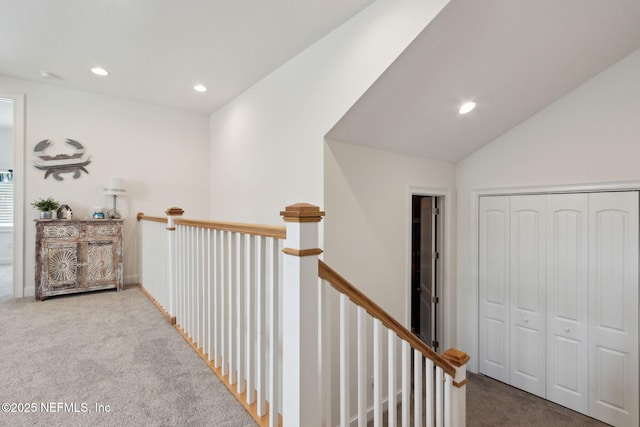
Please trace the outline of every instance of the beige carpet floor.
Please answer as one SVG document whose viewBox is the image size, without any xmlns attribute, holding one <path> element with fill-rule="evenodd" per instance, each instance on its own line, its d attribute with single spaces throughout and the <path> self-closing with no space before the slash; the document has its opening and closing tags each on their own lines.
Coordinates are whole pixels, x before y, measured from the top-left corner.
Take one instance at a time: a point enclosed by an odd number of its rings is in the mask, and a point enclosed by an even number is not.
<svg viewBox="0 0 640 427">
<path fill-rule="evenodd" d="M 79 426 L 83 425 L 164 426 L 255 426 L 251 418 L 177 332 L 170 325 L 138 288 L 130 287 L 119 293 L 109 291 L 53 298 L 42 302 L 12 299 L 11 266 L 0 266 L 0 404 L 15 404 L 15 412 L 0 411 L 0 426 Z M 595 420 L 484 376 L 469 374 L 470 382 L 467 387 L 467 427 L 491 426 L 592 426 L 605 425 Z M 25 407 L 33 408 L 35 403 L 36 412 L 26 414 Z M 110 412 L 97 411 L 107 405 Z"/>
<path fill-rule="evenodd" d="M 30 299 L 3 301 L 0 305 L 0 426 L 256 426 L 255 422 L 200 358 L 136 286 L 120 292 L 108 291 L 57 297 L 41 302 Z"/>
<path fill-rule="evenodd" d="M 605 424 L 581 414 L 482 375 L 468 373 L 468 379 L 466 401 L 467 406 L 466 421 L 467 427 L 571 427 L 594 426 L 607 426 Z M 398 404 L 396 425 L 402 425 L 401 404 Z M 389 426 L 386 412 L 383 416 L 383 427 Z M 413 406 L 411 406 L 410 425 L 414 426 Z M 369 421 L 368 426 L 373 427 L 373 421 Z M 424 405 L 423 408 L 423 425 L 427 425 L 424 421 Z"/>
<path fill-rule="evenodd" d="M 482 375 L 468 374 L 470 381 L 467 386 L 467 427 L 476 427 L 506 426 L 513 427 L 537 426 L 541 427 L 590 426 L 606 426 L 606 424 L 551 402 Z"/>
<path fill-rule="evenodd" d="M 8 301 L 13 298 L 13 268 L 11 264 L 7 265 L 0 265 L 0 302 Z"/>
</svg>

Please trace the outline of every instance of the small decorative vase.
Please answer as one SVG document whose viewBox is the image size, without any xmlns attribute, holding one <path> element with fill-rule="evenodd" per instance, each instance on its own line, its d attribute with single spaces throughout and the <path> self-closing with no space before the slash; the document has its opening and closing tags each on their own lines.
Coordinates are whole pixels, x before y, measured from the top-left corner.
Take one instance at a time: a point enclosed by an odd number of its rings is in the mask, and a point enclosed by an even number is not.
<svg viewBox="0 0 640 427">
<path fill-rule="evenodd" d="M 60 219 L 72 219 L 72 211 L 71 209 L 68 205 L 64 204 L 57 211 L 57 218 Z"/>
<path fill-rule="evenodd" d="M 40 214 L 40 219 L 52 219 L 52 212 L 50 211 L 41 211 Z"/>
<path fill-rule="evenodd" d="M 104 219 L 105 217 L 105 215 L 103 211 L 103 208 L 99 207 L 95 207 L 94 210 L 92 217 L 95 219 Z"/>
</svg>

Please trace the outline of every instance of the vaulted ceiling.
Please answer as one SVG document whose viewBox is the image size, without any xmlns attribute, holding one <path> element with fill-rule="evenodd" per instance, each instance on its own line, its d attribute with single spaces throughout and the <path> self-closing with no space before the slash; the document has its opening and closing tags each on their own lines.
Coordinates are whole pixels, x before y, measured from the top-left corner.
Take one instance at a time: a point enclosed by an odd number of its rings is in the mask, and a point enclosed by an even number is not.
<svg viewBox="0 0 640 427">
<path fill-rule="evenodd" d="M 412 155 L 456 162 L 478 149 L 640 47 L 640 0 L 452 0 L 329 133 L 331 138 Z M 477 108 L 465 116 L 457 114 L 457 107 L 466 100 L 475 100 Z"/>
<path fill-rule="evenodd" d="M 640 47 L 640 0 L 453 0 L 402 54 L 329 133 L 329 137 L 368 146 L 437 159 L 458 161 Z M 68 0 L 57 2 L 46 0 L 0 0 L 0 74 L 205 114 L 213 112 L 374 1 L 370 0 L 93 0 Z M 459 102 L 473 98 L 478 108 L 464 117 L 456 113 Z M 91 74 L 89 68 L 100 65 L 110 71 L 110 77 L 102 79 Z M 197 82 L 209 87 L 207 93 L 196 93 L 191 89 Z M 40 76 L 42 71 L 52 75 L 47 80 Z"/>
</svg>

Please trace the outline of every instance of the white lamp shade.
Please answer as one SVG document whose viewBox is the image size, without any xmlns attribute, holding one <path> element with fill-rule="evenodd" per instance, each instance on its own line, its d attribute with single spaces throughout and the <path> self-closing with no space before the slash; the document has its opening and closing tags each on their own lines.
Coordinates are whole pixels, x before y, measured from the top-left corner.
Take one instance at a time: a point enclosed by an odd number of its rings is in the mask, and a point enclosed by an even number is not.
<svg viewBox="0 0 640 427">
<path fill-rule="evenodd" d="M 111 177 L 107 182 L 103 190 L 106 194 L 113 195 L 123 195 L 126 191 L 124 184 L 124 180 L 121 178 L 115 178 Z"/>
</svg>

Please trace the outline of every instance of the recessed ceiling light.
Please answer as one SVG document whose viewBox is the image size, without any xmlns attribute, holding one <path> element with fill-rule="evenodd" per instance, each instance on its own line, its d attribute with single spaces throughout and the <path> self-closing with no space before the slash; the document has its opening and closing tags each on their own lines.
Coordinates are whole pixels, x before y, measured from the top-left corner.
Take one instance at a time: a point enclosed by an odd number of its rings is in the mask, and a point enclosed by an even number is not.
<svg viewBox="0 0 640 427">
<path fill-rule="evenodd" d="M 469 101 L 464 103 L 460 106 L 458 111 L 460 115 L 466 114 L 473 110 L 476 106 L 476 103 L 472 101 Z"/>
<path fill-rule="evenodd" d="M 54 74 L 50 72 L 46 71 L 40 71 L 40 76 L 45 79 L 53 79 L 58 77 Z"/>
<path fill-rule="evenodd" d="M 198 84 L 194 86 L 193 89 L 198 92 L 206 92 L 208 88 L 201 84 Z"/>
<path fill-rule="evenodd" d="M 109 74 L 109 72 L 103 68 L 99 67 L 95 67 L 91 69 L 91 72 L 99 76 L 108 76 Z"/>
</svg>

